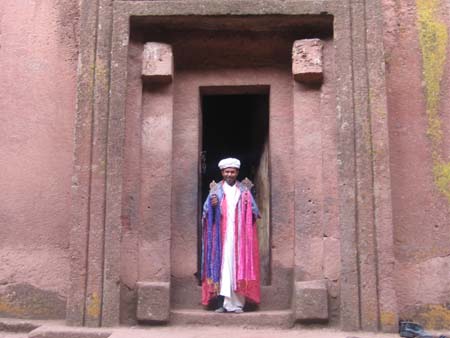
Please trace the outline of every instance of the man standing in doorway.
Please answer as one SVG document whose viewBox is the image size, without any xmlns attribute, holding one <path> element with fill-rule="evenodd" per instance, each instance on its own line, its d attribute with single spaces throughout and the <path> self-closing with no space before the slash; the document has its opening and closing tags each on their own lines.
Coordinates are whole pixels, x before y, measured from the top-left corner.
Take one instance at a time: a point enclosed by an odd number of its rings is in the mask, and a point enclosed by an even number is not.
<svg viewBox="0 0 450 338">
<path fill-rule="evenodd" d="M 233 158 L 228 158 L 219 162 L 219 166 L 223 179 L 216 185 L 212 187 L 207 199 L 204 204 L 202 221 L 203 225 L 202 252 L 202 303 L 207 306 L 211 300 L 218 296 L 223 297 L 223 304 L 215 311 L 220 313 L 227 312 L 242 313 L 246 301 L 258 304 L 260 300 L 260 284 L 259 261 L 256 220 L 259 215 L 258 208 L 250 191 L 251 186 L 243 182 L 236 181 L 240 167 L 240 161 Z"/>
</svg>

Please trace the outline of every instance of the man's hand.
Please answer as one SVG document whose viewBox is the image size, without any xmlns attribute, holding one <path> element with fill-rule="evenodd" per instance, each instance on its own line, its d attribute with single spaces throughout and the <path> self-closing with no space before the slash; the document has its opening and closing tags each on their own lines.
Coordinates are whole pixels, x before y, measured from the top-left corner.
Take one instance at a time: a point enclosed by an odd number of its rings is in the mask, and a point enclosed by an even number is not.
<svg viewBox="0 0 450 338">
<path fill-rule="evenodd" d="M 212 195 L 211 198 L 211 205 L 214 207 L 218 205 L 218 199 L 216 195 Z"/>
</svg>

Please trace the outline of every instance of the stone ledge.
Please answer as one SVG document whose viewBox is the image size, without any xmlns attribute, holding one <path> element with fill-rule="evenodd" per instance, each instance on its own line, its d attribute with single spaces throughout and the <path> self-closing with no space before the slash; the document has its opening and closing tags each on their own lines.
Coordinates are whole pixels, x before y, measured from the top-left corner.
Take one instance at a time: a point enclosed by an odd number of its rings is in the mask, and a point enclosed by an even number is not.
<svg viewBox="0 0 450 338">
<path fill-rule="evenodd" d="M 59 325 L 63 325 L 66 323 L 62 320 L 38 320 L 28 319 L 6 318 L 0 318 L 0 332 L 21 333 L 27 333 L 36 329 L 44 325 L 53 326 Z"/>
<path fill-rule="evenodd" d="M 172 310 L 170 316 L 170 323 L 174 325 L 200 325 L 227 326 L 251 328 L 266 327 L 287 328 L 291 328 L 294 324 L 292 311 L 288 310 L 270 311 L 259 311 L 245 312 L 241 314 L 234 314 L 230 313 L 222 314 L 215 313 L 214 311 L 199 310 L 183 309 L 178 310 Z"/>
<path fill-rule="evenodd" d="M 42 326 L 28 333 L 28 338 L 107 338 L 112 334 L 112 330 L 108 329 L 98 328 L 76 327 L 60 326 Z"/>
<path fill-rule="evenodd" d="M 5 331 L 17 333 L 22 332 L 29 332 L 43 325 L 36 321 L 23 320 L 17 319 L 0 318 L 0 331 Z"/>
</svg>

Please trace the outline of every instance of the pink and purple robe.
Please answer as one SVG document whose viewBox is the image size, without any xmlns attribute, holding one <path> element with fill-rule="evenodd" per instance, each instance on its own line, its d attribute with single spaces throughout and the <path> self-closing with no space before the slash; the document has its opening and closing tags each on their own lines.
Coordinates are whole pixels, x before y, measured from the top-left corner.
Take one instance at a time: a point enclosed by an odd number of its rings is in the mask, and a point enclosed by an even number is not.
<svg viewBox="0 0 450 338">
<path fill-rule="evenodd" d="M 245 297 L 247 301 L 258 304 L 260 300 L 260 280 L 259 257 L 256 220 L 259 215 L 259 211 L 251 193 L 246 186 L 239 182 L 235 182 L 241 193 L 236 205 L 235 216 L 234 270 L 234 291 Z M 223 180 L 218 185 L 218 189 L 214 193 L 220 201 L 216 207 L 211 206 L 211 193 L 204 204 L 202 221 L 203 227 L 202 236 L 202 269 L 201 273 L 202 285 L 202 304 L 206 305 L 219 294 L 221 277 L 222 255 L 227 224 L 227 205 L 223 187 Z"/>
</svg>

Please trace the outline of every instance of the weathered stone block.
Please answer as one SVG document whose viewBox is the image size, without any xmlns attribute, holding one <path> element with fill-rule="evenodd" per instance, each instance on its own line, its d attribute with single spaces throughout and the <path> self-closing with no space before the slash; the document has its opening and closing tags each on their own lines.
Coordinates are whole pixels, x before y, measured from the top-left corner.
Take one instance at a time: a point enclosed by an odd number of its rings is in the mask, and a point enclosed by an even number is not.
<svg viewBox="0 0 450 338">
<path fill-rule="evenodd" d="M 143 57 L 142 72 L 142 76 L 145 81 L 158 82 L 162 83 L 171 82 L 173 77 L 173 55 L 171 46 L 167 44 L 153 42 L 149 42 L 144 45 Z"/>
<path fill-rule="evenodd" d="M 295 284 L 294 315 L 296 320 L 301 321 L 323 321 L 328 320 L 328 303 L 327 286 L 325 280 L 313 280 L 315 281 L 297 282 Z"/>
<path fill-rule="evenodd" d="M 137 314 L 137 319 L 141 321 L 159 321 L 164 322 L 169 320 L 170 306 L 170 284 L 167 282 L 137 282 L 138 293 Z"/>
<path fill-rule="evenodd" d="M 297 82 L 320 84 L 323 80 L 323 65 L 322 60 L 323 42 L 319 39 L 304 39 L 295 41 L 292 50 L 292 70 L 294 78 Z"/>
</svg>

